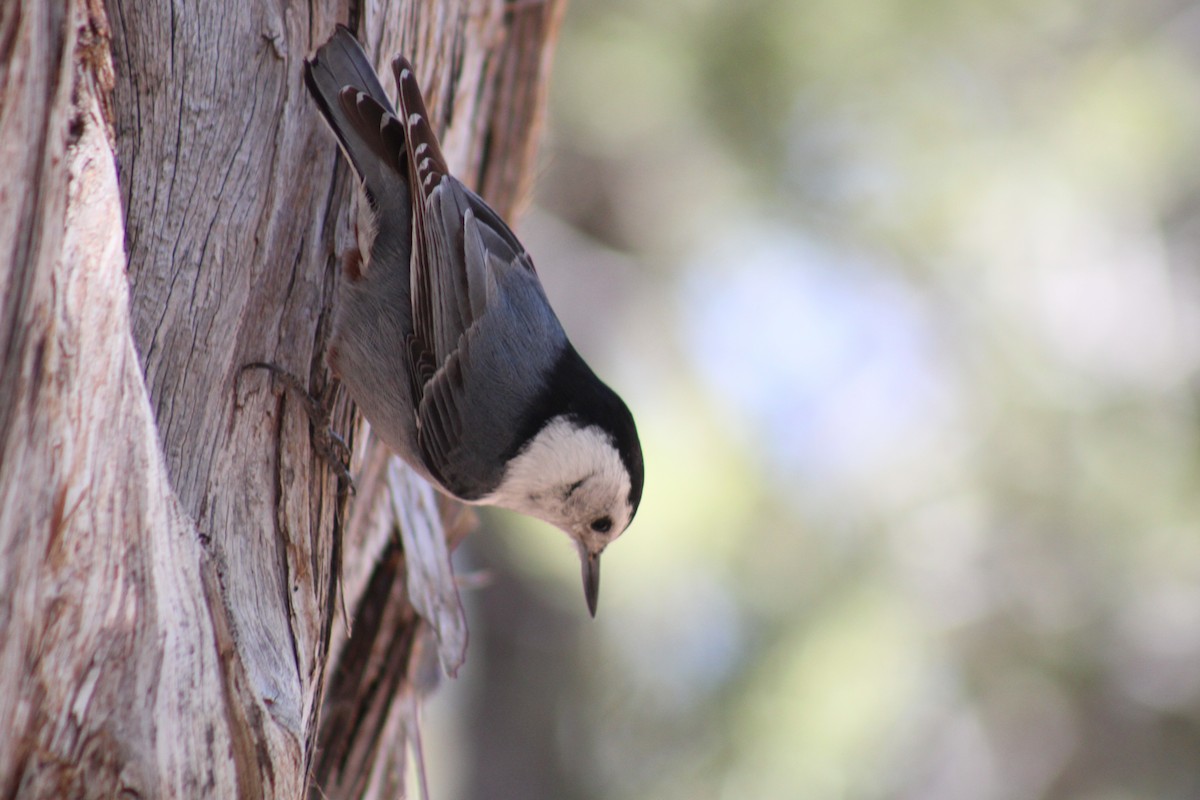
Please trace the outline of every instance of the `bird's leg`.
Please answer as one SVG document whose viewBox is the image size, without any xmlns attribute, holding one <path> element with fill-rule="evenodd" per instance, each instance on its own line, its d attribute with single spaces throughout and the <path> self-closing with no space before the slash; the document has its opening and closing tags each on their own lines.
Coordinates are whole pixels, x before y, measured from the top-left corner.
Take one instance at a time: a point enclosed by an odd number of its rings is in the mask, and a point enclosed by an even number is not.
<svg viewBox="0 0 1200 800">
<path fill-rule="evenodd" d="M 332 427 L 332 404 L 335 388 L 332 382 L 327 385 L 319 400 L 309 392 L 306 385 L 296 376 L 275 364 L 264 362 L 253 362 L 242 365 L 238 378 L 239 382 L 242 373 L 250 369 L 265 369 L 278 379 L 299 398 L 313 428 L 313 448 L 330 464 L 348 492 L 352 495 L 355 490 L 349 467 L 351 452 L 345 441 Z"/>
</svg>

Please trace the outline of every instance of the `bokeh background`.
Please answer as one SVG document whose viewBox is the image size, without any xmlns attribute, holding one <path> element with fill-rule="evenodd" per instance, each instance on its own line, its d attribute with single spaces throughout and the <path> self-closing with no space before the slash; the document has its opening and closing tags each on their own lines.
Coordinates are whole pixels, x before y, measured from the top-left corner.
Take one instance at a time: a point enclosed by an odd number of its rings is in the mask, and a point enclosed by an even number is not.
<svg viewBox="0 0 1200 800">
<path fill-rule="evenodd" d="M 574 549 L 551 528 L 494 514 L 458 556 L 461 574 L 486 573 L 491 582 L 467 593 L 472 639 L 468 665 L 425 704 L 425 746 L 434 796 L 442 800 L 851 799 L 1200 798 L 1200 182 L 1200 4 L 1167 0 L 577 0 L 570 5 L 555 65 L 551 123 L 534 205 L 520 229 L 576 344 L 635 410 L 646 452 L 646 495 L 635 525 L 605 555 L 599 618 L 587 619 Z"/>
</svg>

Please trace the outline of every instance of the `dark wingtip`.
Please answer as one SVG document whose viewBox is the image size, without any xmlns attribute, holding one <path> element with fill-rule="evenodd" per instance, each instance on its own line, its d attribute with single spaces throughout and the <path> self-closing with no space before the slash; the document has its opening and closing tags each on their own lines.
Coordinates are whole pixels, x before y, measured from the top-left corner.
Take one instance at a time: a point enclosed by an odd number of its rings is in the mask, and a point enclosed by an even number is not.
<svg viewBox="0 0 1200 800">
<path fill-rule="evenodd" d="M 393 72 L 396 77 L 397 81 L 399 81 L 399 76 L 402 71 L 406 69 L 413 72 L 413 68 L 411 63 L 403 54 L 397 54 L 392 60 L 391 65 Z"/>
</svg>

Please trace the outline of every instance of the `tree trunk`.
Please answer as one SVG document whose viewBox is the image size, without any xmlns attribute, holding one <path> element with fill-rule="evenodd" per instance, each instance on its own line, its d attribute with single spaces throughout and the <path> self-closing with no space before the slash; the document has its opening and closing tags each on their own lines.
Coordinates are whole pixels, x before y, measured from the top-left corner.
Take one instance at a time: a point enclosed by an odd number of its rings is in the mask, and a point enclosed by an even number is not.
<svg viewBox="0 0 1200 800">
<path fill-rule="evenodd" d="M 397 524 L 419 518 L 461 536 L 462 513 L 396 468 L 339 390 L 333 395 L 335 428 L 351 443 L 357 495 L 339 499 L 336 475 L 312 446 L 312 429 L 300 403 L 260 372 L 238 373 L 247 361 L 273 361 L 324 392 L 328 379 L 322 356 L 342 251 L 352 246 L 351 175 L 303 88 L 301 62 L 343 21 L 356 30 L 381 68 L 400 50 L 415 63 L 450 164 L 502 212 L 510 215 L 528 190 L 561 0 L 509 3 L 459 0 L 297 5 L 235 0 L 188 4 L 150 0 L 8 0 L 0 5 L 0 483 L 0 721 L 0 795 L 25 797 L 396 797 L 402 790 L 407 715 L 431 637 L 409 601 Z M 342 601 L 354 623 L 350 639 L 338 621 Z"/>
</svg>

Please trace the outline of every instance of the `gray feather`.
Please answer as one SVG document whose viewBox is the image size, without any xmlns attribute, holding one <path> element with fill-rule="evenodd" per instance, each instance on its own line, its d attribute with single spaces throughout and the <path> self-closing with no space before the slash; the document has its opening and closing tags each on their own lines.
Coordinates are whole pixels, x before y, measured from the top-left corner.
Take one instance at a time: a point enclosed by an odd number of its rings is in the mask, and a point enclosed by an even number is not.
<svg viewBox="0 0 1200 800">
<path fill-rule="evenodd" d="M 348 31 L 341 28 L 307 65 L 306 81 L 378 209 L 378 232 L 364 278 L 344 284 L 335 322 L 331 362 L 375 430 L 391 448 L 454 495 L 467 500 L 483 498 L 498 486 L 528 412 L 568 341 L 545 296 L 529 257 L 509 228 L 486 203 L 449 173 L 410 64 L 400 57 L 392 64 L 397 80 L 399 113 L 394 113 L 363 51 Z"/>
<path fill-rule="evenodd" d="M 339 26 L 336 32 L 305 65 L 305 80 L 323 115 L 358 174 L 378 215 L 405 222 L 410 215 L 409 184 L 403 152 L 403 128 L 395 118 L 395 112 L 366 54 L 348 29 Z M 343 92 L 348 86 L 353 92 Z"/>
<path fill-rule="evenodd" d="M 527 254 L 509 228 L 482 199 L 449 174 L 412 69 L 405 59 L 392 62 L 398 85 L 399 115 L 404 123 L 414 190 L 414 241 L 412 275 L 414 343 L 439 368 L 418 397 L 418 440 L 427 465 L 452 492 L 466 499 L 477 499 L 497 487 L 527 413 L 567 340 L 545 296 Z"/>
<path fill-rule="evenodd" d="M 418 428 L 423 456 L 446 487 L 462 498 L 478 499 L 496 487 L 502 478 L 506 457 L 512 450 L 525 413 L 567 340 L 522 249 L 520 258 L 511 258 L 512 248 L 504 245 L 497 254 L 488 247 L 499 241 L 493 229 L 478 220 L 472 207 L 474 195 L 455 179 L 447 176 L 432 193 L 416 236 L 426 240 L 425 252 L 437 255 L 424 271 L 414 263 L 414 293 L 419 284 L 439 311 L 423 325 L 414 320 L 414 337 L 430 343 L 426 347 L 436 353 L 441 367 L 424 388 L 418 405 Z"/>
</svg>

